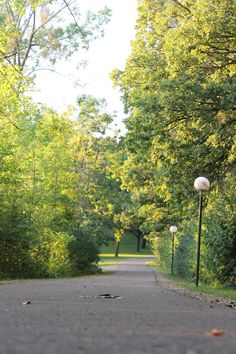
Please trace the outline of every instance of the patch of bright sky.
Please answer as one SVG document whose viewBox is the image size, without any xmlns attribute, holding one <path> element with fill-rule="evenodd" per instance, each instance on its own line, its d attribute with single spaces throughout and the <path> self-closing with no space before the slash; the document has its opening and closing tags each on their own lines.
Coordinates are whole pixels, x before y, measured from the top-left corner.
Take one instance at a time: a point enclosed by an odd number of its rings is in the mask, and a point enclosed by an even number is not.
<svg viewBox="0 0 236 354">
<path fill-rule="evenodd" d="M 109 7 L 112 11 L 112 17 L 110 23 L 106 25 L 104 37 L 93 42 L 90 47 L 89 51 L 81 57 L 81 53 L 77 53 L 68 61 L 57 64 L 55 68 L 56 73 L 52 73 L 47 71 L 40 71 L 37 76 L 36 83 L 39 90 L 34 96 L 34 99 L 52 107 L 59 112 L 65 111 L 68 105 L 74 105 L 78 96 L 82 94 L 90 94 L 98 98 L 105 98 L 108 104 L 108 111 L 112 112 L 117 111 L 117 117 L 114 123 L 122 130 L 124 129 L 122 122 L 125 116 L 123 110 L 123 106 L 120 99 L 120 94 L 119 90 L 113 88 L 109 75 L 114 68 L 123 69 L 127 58 L 130 52 L 130 41 L 134 39 L 135 33 L 134 27 L 137 15 L 136 6 L 136 0 L 81 0 L 80 8 L 83 12 L 89 9 L 95 12 L 105 6 Z M 78 69 L 78 62 L 82 59 L 88 62 L 87 67 Z M 75 78 L 79 78 L 80 85 L 74 85 Z"/>
</svg>

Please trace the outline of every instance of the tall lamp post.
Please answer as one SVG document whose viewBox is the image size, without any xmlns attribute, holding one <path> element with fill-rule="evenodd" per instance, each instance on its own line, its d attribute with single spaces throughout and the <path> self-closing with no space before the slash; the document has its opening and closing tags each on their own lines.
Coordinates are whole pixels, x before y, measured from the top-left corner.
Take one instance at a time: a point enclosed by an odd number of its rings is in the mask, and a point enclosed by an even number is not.
<svg viewBox="0 0 236 354">
<path fill-rule="evenodd" d="M 199 177 L 195 179 L 194 184 L 195 189 L 199 192 L 199 208 L 198 227 L 198 235 L 197 254 L 196 274 L 196 287 L 198 287 L 199 279 L 200 258 L 201 239 L 201 235 L 202 215 L 202 209 L 203 195 L 203 191 L 208 191 L 210 187 L 210 183 L 208 179 L 204 177 Z"/>
<path fill-rule="evenodd" d="M 175 234 L 177 231 L 177 227 L 174 225 L 170 227 L 170 231 L 172 235 L 172 255 L 171 270 L 171 275 L 173 275 L 174 265 L 174 254 L 175 238 Z"/>
</svg>

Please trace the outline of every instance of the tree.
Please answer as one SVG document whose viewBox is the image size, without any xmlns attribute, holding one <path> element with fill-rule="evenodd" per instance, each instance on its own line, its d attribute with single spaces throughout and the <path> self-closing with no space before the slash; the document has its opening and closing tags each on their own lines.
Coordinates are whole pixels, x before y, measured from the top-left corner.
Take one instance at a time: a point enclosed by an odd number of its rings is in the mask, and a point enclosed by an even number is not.
<svg viewBox="0 0 236 354">
<path fill-rule="evenodd" d="M 111 163 L 117 140 L 105 135 L 111 121 L 111 116 L 105 112 L 104 101 L 100 102 L 94 98 L 86 97 L 78 110 L 78 120 L 72 119 L 76 113 L 72 110 L 60 115 L 48 108 L 42 108 L 31 112 L 32 116 L 18 121 L 18 129 L 9 122 L 1 131 L 0 155 L 1 159 L 0 176 L 1 199 L 0 215 L 1 213 L 0 234 L 2 248 L 0 270 L 2 277 L 26 276 L 35 277 L 48 276 L 73 275 L 90 270 L 94 271 L 95 267 L 92 263 L 97 261 L 98 244 L 104 243 L 106 228 L 112 228 L 114 215 L 119 209 L 118 199 L 120 193 L 119 184 L 112 178 Z"/>
<path fill-rule="evenodd" d="M 110 12 L 106 7 L 96 14 L 89 11 L 86 17 L 82 22 L 77 1 L 69 0 L 50 1 L 34 0 L 27 1 L 7 0 L 1 0 L 0 26 L 3 30 L 0 39 L 0 54 L 3 60 L 17 70 L 22 71 L 26 66 L 31 70 L 35 70 L 43 59 L 48 59 L 51 63 L 55 63 L 58 59 L 70 57 L 77 50 L 83 48 L 87 49 L 91 40 L 103 35 L 103 24 L 109 22 Z"/>
<path fill-rule="evenodd" d="M 151 236 L 158 224 L 163 232 L 171 222 L 186 225 L 186 221 L 191 220 L 195 214 L 193 184 L 194 179 L 200 175 L 205 175 L 212 181 L 213 188 L 233 170 L 235 163 L 235 48 L 235 1 L 178 1 L 170 0 L 164 1 L 139 1 L 136 39 L 132 43 L 132 50 L 124 71 L 114 70 L 112 76 L 115 83 L 120 86 L 128 117 L 126 121 L 128 132 L 125 141 L 129 152 L 125 168 L 127 170 L 126 183 L 130 185 L 129 191 L 137 196 L 140 204 L 139 211 L 144 217 L 143 226 Z"/>
<path fill-rule="evenodd" d="M 114 217 L 120 210 L 119 202 L 122 197 L 119 181 L 114 175 L 113 167 L 116 156 L 117 143 L 116 139 L 107 135 L 107 131 L 112 121 L 112 116 L 106 113 L 106 104 L 104 100 L 98 100 L 90 96 L 84 96 L 79 98 L 78 103 L 79 107 L 78 112 L 78 118 L 75 123 L 75 134 L 73 142 L 74 158 L 75 167 L 77 175 L 78 203 L 78 209 L 81 215 L 81 228 L 84 224 L 87 230 L 90 224 L 89 232 L 94 235 L 99 243 L 104 242 L 104 232 L 106 229 L 112 229 L 114 225 Z"/>
</svg>

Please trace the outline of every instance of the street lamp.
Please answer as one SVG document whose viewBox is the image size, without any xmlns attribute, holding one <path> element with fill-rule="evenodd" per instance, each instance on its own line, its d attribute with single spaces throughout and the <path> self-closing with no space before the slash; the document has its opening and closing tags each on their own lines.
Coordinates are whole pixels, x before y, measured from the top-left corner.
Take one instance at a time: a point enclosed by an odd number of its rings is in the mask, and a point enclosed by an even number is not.
<svg viewBox="0 0 236 354">
<path fill-rule="evenodd" d="M 174 261 L 174 247 L 175 239 L 174 241 L 175 235 L 175 234 L 177 231 L 177 227 L 173 225 L 173 226 L 170 227 L 170 231 L 172 234 L 172 255 L 171 270 L 171 275 L 173 275 Z"/>
<path fill-rule="evenodd" d="M 202 213 L 203 191 L 208 191 L 210 187 L 210 183 L 208 179 L 204 177 L 199 177 L 195 179 L 194 183 L 194 187 L 199 193 L 199 209 L 198 228 L 198 235 L 197 254 L 196 274 L 196 286 L 198 287 L 199 278 L 200 258 L 201 237 L 201 231 L 202 217 Z"/>
</svg>

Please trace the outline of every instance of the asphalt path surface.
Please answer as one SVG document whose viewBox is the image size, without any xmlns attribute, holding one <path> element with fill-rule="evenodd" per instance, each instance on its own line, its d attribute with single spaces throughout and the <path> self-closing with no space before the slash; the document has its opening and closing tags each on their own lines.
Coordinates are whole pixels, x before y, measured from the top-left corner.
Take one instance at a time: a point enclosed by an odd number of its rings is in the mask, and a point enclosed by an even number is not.
<svg viewBox="0 0 236 354">
<path fill-rule="evenodd" d="M 133 259 L 123 264 L 107 268 L 115 272 L 103 275 L 69 279 L 51 280 L 12 281 L 0 283 L 0 354 L 70 354 L 78 353 L 99 354 L 134 353 L 183 354 L 232 354 L 236 353 L 236 311 L 219 304 L 213 305 L 207 302 L 185 296 L 159 286 L 151 269 L 145 265 L 145 259 Z M 224 331 L 221 336 L 213 336 L 211 332 L 212 328 L 218 328 Z"/>
</svg>

